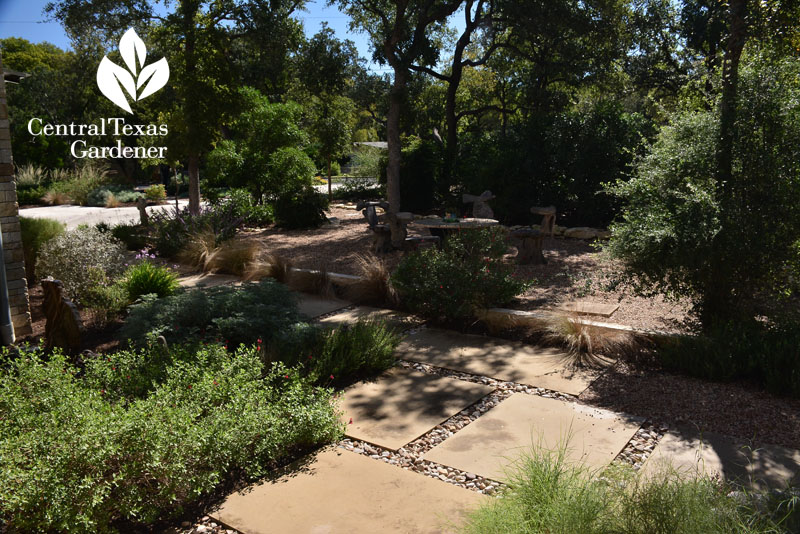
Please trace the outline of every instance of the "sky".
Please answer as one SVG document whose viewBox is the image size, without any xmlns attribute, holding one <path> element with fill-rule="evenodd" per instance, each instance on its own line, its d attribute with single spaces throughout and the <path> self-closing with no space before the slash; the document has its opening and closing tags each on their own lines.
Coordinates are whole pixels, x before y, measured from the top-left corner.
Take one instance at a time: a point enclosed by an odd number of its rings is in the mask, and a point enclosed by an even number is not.
<svg viewBox="0 0 800 534">
<path fill-rule="evenodd" d="M 70 48 L 69 40 L 59 23 L 46 21 L 42 11 L 49 0 L 0 0 L 0 38 L 12 37 L 20 37 L 36 43 L 46 41 L 64 49 Z M 329 27 L 333 29 L 339 39 L 350 39 L 355 43 L 360 55 L 369 61 L 371 55 L 365 34 L 351 33 L 348 28 L 349 17 L 334 7 L 327 7 L 325 0 L 310 0 L 305 11 L 297 15 L 303 22 L 306 35 L 310 37 L 318 31 L 323 22 L 327 22 Z M 374 72 L 387 72 L 388 68 L 368 61 L 370 70 Z"/>
</svg>

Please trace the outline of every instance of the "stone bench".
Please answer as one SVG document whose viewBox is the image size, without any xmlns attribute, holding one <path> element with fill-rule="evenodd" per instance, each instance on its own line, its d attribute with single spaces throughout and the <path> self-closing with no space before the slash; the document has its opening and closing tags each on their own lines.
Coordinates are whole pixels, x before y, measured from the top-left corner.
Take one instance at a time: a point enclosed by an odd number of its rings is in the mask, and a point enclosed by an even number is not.
<svg viewBox="0 0 800 534">
<path fill-rule="evenodd" d="M 544 236 L 542 231 L 531 229 L 520 229 L 510 232 L 509 236 L 517 242 L 518 253 L 517 258 L 517 264 L 545 264 L 546 262 L 542 252 L 542 248 Z"/>
<path fill-rule="evenodd" d="M 543 216 L 541 224 L 541 228 L 543 232 L 548 232 L 551 238 L 553 237 L 556 214 L 556 206 L 549 206 L 545 207 L 530 207 L 531 214 Z"/>
<path fill-rule="evenodd" d="M 388 218 L 389 203 L 385 201 L 361 201 L 356 205 L 356 209 L 361 211 L 367 222 L 369 230 L 373 232 L 373 239 L 372 248 L 374 252 L 379 254 L 389 252 L 393 249 L 391 241 L 391 225 L 382 223 L 377 213 L 377 208 L 381 208 L 386 214 Z M 395 216 L 397 221 L 400 225 L 403 235 L 404 242 L 408 239 L 406 227 L 414 218 L 413 214 L 409 212 L 398 212 Z"/>
</svg>

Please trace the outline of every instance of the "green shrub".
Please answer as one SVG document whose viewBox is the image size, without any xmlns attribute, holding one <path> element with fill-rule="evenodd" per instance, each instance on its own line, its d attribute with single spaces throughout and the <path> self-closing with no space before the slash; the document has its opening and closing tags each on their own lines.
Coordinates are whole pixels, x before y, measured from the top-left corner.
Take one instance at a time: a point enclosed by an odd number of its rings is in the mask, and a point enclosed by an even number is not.
<svg viewBox="0 0 800 534">
<path fill-rule="evenodd" d="M 89 288 L 86 295 L 83 300 L 83 305 L 91 311 L 95 323 L 102 326 L 107 324 L 121 317 L 123 313 L 130 301 L 127 290 L 118 282 L 111 283 L 107 278 L 101 278 L 98 283 Z"/>
<path fill-rule="evenodd" d="M 310 185 L 297 190 L 291 191 L 283 194 L 275 201 L 274 208 L 275 221 L 278 226 L 289 229 L 303 229 L 320 227 L 326 220 L 325 211 L 328 207 L 327 196 L 318 193 Z"/>
<path fill-rule="evenodd" d="M 733 160 L 733 175 L 726 184 L 716 183 L 716 158 L 720 119 L 715 105 L 700 111 L 682 110 L 673 115 L 643 158 L 637 161 L 634 175 L 629 182 L 621 182 L 609 189 L 626 203 L 622 219 L 615 224 L 608 250 L 625 264 L 625 278 L 633 281 L 635 288 L 645 294 L 661 293 L 693 299 L 694 313 L 706 331 L 717 322 L 747 322 L 759 317 L 771 317 L 800 293 L 800 278 L 790 275 L 800 269 L 797 244 L 800 233 L 800 171 L 800 87 L 795 83 L 800 73 L 800 59 L 780 56 L 757 50 L 748 50 L 742 59 Z"/>
<path fill-rule="evenodd" d="M 145 189 L 144 193 L 145 197 L 148 201 L 157 202 L 161 202 L 166 200 L 166 190 L 164 184 L 157 184 L 149 186 Z"/>
<path fill-rule="evenodd" d="M 128 250 L 140 250 L 146 247 L 147 243 L 147 229 L 139 225 L 125 224 L 119 224 L 110 229 L 112 237 L 124 243 Z"/>
<path fill-rule="evenodd" d="M 129 315 L 121 332 L 121 338 L 138 345 L 145 343 L 148 334 L 164 335 L 169 343 L 181 342 L 185 340 L 195 340 L 222 341 L 232 348 L 242 344 L 254 344 L 260 337 L 266 344 L 278 333 L 301 321 L 302 317 L 297 310 L 295 297 L 285 286 L 268 278 L 257 283 L 246 283 L 239 286 L 222 286 L 187 291 L 160 299 L 144 298 L 144 302 L 131 306 Z"/>
<path fill-rule="evenodd" d="M 394 352 L 402 337 L 384 322 L 374 321 L 360 321 L 351 325 L 344 325 L 325 333 L 318 349 L 313 355 L 310 375 L 316 383 L 329 383 L 339 386 L 348 385 L 359 379 L 375 376 L 394 365 L 396 361 Z"/>
<path fill-rule="evenodd" d="M 447 238 L 442 248 L 430 248 L 407 255 L 400 263 L 392 276 L 391 281 L 398 292 L 402 304 L 415 313 L 431 318 L 455 320 L 472 317 L 476 310 L 503 304 L 526 290 L 528 283 L 514 278 L 514 266 L 503 262 L 503 256 L 507 250 L 504 231 L 498 227 L 489 229 L 461 231 Z"/>
<path fill-rule="evenodd" d="M 106 532 L 118 527 L 131 530 L 180 515 L 188 505 L 213 492 L 230 474 L 252 478 L 262 476 L 276 463 L 310 447 L 338 439 L 342 429 L 329 390 L 314 388 L 294 371 L 279 365 L 265 370 L 254 348 L 243 349 L 233 355 L 215 345 L 194 351 L 178 348 L 168 354 L 123 352 L 87 362 L 85 379 L 58 354 L 46 362 L 24 354 L 0 375 L 0 483 L 0 517 L 11 532 L 69 531 L 74 532 Z"/>
<path fill-rule="evenodd" d="M 144 196 L 142 193 L 134 191 L 126 186 L 110 184 L 112 185 L 104 185 L 93 190 L 87 195 L 87 205 L 91 206 L 102 207 L 106 207 L 111 196 L 119 203 L 133 203 Z"/>
<path fill-rule="evenodd" d="M 535 534 L 555 533 L 574 534 L 732 534 L 778 533 L 782 531 L 770 518 L 762 516 L 728 496 L 730 489 L 713 478 L 684 479 L 673 470 L 663 470 L 650 476 L 635 473 L 629 466 L 615 466 L 606 470 L 601 477 L 568 460 L 563 449 L 553 452 L 535 447 L 532 453 L 519 459 L 508 474 L 509 486 L 501 498 L 493 499 L 470 514 L 463 531 L 472 534 L 482 533 Z"/>
<path fill-rule="evenodd" d="M 323 330 L 317 326 L 299 322 L 275 337 L 265 349 L 268 362 L 279 361 L 290 367 L 300 366 L 303 370 L 315 383 L 340 387 L 348 385 L 359 379 L 372 377 L 393 366 L 396 362 L 394 351 L 401 339 L 399 334 L 384 322 L 378 321 L 360 321 L 351 325 L 346 325 L 330 330 Z"/>
<path fill-rule="evenodd" d="M 36 280 L 35 272 L 35 268 L 39 252 L 43 244 L 55 237 L 64 233 L 65 229 L 65 225 L 57 221 L 50 219 L 19 217 L 24 259 L 25 263 L 26 276 L 29 286 L 33 286 Z"/>
<path fill-rule="evenodd" d="M 98 284 L 105 276 L 112 277 L 120 272 L 124 266 L 124 250 L 121 244 L 111 236 L 92 227 L 79 227 L 62 234 L 46 242 L 41 248 L 36 266 L 36 273 L 39 278 L 50 276 L 63 282 L 66 293 L 77 302 L 84 298 L 90 288 Z"/>
<path fill-rule="evenodd" d="M 231 210 L 234 216 L 243 219 L 245 225 L 253 227 L 264 227 L 274 222 L 273 207 L 266 204 L 255 204 L 253 197 L 246 189 L 231 189 L 228 193 L 228 197 L 225 199 L 220 198 L 218 204 Z"/>
<path fill-rule="evenodd" d="M 143 260 L 138 263 L 127 268 L 121 278 L 121 284 L 127 293 L 128 298 L 130 302 L 137 300 L 140 296 L 148 294 L 156 294 L 159 298 L 168 296 L 174 294 L 179 287 L 177 275 L 173 271 L 167 267 L 154 264 L 147 260 Z"/>
<path fill-rule="evenodd" d="M 37 186 L 25 187 L 18 186 L 17 191 L 17 198 L 20 206 L 29 205 L 39 205 L 44 204 L 43 196 L 47 193 L 47 188 L 42 185 L 35 185 Z"/>
<path fill-rule="evenodd" d="M 385 186 L 370 178 L 352 177 L 344 180 L 340 187 L 333 191 L 333 195 L 336 199 L 345 200 L 361 200 L 385 198 Z"/>
<path fill-rule="evenodd" d="M 764 387 L 774 394 L 800 397 L 800 327 L 796 324 L 776 325 L 768 326 L 756 322 L 719 324 L 703 335 L 681 337 L 661 346 L 659 350 L 660 361 L 668 368 L 706 379 L 717 380 L 747 380 Z"/>
</svg>

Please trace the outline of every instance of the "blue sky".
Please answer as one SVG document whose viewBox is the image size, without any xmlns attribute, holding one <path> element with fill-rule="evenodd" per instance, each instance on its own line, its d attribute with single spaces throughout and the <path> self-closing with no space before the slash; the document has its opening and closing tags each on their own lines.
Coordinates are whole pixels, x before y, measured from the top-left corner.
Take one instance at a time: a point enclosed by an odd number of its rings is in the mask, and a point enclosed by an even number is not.
<svg viewBox="0 0 800 534">
<path fill-rule="evenodd" d="M 11 37 L 21 37 L 33 42 L 47 41 L 61 48 L 70 48 L 69 40 L 58 22 L 46 22 L 42 12 L 49 0 L 0 0 L 0 38 Z M 366 36 L 362 34 L 352 33 L 348 30 L 349 17 L 341 12 L 335 7 L 327 7 L 324 0 L 313 0 L 308 2 L 306 12 L 299 13 L 299 18 L 303 20 L 306 35 L 310 36 L 317 32 L 323 22 L 327 22 L 340 39 L 345 38 L 354 41 L 361 56 L 369 60 L 371 56 Z M 383 72 L 389 69 L 371 63 L 370 70 Z"/>
</svg>

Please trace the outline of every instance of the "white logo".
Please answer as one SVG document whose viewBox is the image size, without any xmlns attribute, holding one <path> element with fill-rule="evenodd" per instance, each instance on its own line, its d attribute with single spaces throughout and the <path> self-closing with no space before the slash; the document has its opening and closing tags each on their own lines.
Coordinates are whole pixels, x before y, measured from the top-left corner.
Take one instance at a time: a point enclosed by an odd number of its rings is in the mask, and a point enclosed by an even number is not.
<svg viewBox="0 0 800 534">
<path fill-rule="evenodd" d="M 104 56 L 97 71 L 97 84 L 102 93 L 112 102 L 127 112 L 132 113 L 128 99 L 122 90 L 123 88 L 134 102 L 143 99 L 161 89 L 167 82 L 169 78 L 169 67 L 165 58 L 145 66 L 146 46 L 133 29 L 128 29 L 119 42 L 119 50 L 128 70 L 119 66 Z"/>
</svg>

